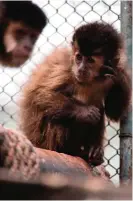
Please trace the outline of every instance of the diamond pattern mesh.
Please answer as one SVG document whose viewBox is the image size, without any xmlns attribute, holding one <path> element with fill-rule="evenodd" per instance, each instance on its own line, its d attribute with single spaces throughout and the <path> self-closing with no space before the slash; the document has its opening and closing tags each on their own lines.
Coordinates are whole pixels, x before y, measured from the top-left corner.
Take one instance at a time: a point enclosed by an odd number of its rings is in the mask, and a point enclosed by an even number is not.
<svg viewBox="0 0 133 201">
<path fill-rule="evenodd" d="M 33 52 L 31 57 L 20 69 L 0 68 L 0 123 L 6 127 L 16 129 L 17 127 L 18 116 L 17 115 L 18 107 L 17 102 L 20 96 L 20 92 L 23 85 L 26 81 L 32 70 L 38 63 L 56 47 L 62 45 L 64 45 L 71 42 L 71 37 L 75 28 L 87 22 L 91 22 L 96 20 L 111 23 L 120 31 L 120 1 L 116 0 L 104 0 L 106 1 L 86 0 L 84 1 L 80 0 L 74 1 L 76 0 L 48 0 L 43 1 L 41 0 L 33 0 L 42 10 L 46 12 L 49 21 L 48 24 L 40 36 L 36 44 Z M 117 185 L 119 182 L 119 124 L 112 124 L 111 122 L 107 122 L 106 128 L 105 151 L 105 165 L 107 169 L 111 174 L 112 179 Z"/>
</svg>

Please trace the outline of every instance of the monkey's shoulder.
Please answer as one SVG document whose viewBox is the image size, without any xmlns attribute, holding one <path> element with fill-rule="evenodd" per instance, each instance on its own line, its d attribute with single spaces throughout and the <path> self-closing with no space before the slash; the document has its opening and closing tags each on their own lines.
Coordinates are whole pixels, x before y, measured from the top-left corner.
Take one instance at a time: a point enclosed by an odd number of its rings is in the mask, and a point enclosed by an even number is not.
<svg viewBox="0 0 133 201">
<path fill-rule="evenodd" d="M 62 77 L 65 81 L 69 75 L 70 77 L 71 71 L 72 61 L 72 57 L 71 50 L 68 48 L 56 48 L 56 49 L 46 57 L 42 63 L 37 66 L 36 67 L 32 72 L 32 77 L 38 77 L 40 80 L 43 76 L 44 77 L 47 79 L 56 79 L 60 77 L 60 78 Z"/>
<path fill-rule="evenodd" d="M 71 55 L 71 50 L 70 52 L 68 48 L 56 48 L 51 54 L 45 58 L 46 59 L 33 70 L 26 87 L 35 88 L 38 90 L 40 88 L 46 89 L 51 91 L 55 90 L 60 91 L 60 90 L 68 94 L 70 94 L 70 91 L 72 91 L 72 80 L 71 61 L 70 63 Z"/>
<path fill-rule="evenodd" d="M 59 67 L 57 68 L 61 67 L 63 69 L 61 70 L 68 68 L 69 68 L 70 64 L 71 66 L 72 60 L 72 53 L 70 49 L 68 48 L 57 48 L 46 58 L 46 62 L 47 62 L 50 68 L 52 66 L 56 68 Z"/>
</svg>

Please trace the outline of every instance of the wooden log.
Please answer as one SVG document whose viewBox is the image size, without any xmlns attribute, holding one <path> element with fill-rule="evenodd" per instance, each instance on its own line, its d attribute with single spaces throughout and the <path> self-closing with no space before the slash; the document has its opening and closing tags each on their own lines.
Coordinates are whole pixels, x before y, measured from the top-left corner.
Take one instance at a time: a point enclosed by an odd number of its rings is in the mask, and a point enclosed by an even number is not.
<svg viewBox="0 0 133 201">
<path fill-rule="evenodd" d="M 27 181 L 22 177 L 24 176 L 20 174 L 22 173 L 12 173 L 8 171 L 10 170 L 0 170 L 0 199 L 9 200 L 26 200 L 31 199 L 38 200 L 36 199 L 49 200 L 131 200 L 132 196 L 132 191 L 131 186 L 116 188 L 113 186 L 109 185 L 109 183 L 99 177 L 86 177 L 88 178 L 82 177 L 66 176 L 58 174 L 48 173 L 42 173 L 35 179 L 31 179 Z"/>
<path fill-rule="evenodd" d="M 40 149 L 35 148 L 27 138 L 27 137 L 15 131 L 14 131 L 0 127 L 0 167 L 3 167 L 8 168 L 13 172 L 19 171 L 23 173 L 24 177 L 28 178 L 32 177 L 36 177 L 40 172 L 51 172 L 69 175 L 88 176 L 100 176 L 104 179 L 109 180 L 109 176 L 105 171 L 103 167 L 103 166 L 93 168 L 89 165 L 82 159 L 78 157 L 68 156 L 70 155 L 63 154 L 48 150 Z"/>
</svg>

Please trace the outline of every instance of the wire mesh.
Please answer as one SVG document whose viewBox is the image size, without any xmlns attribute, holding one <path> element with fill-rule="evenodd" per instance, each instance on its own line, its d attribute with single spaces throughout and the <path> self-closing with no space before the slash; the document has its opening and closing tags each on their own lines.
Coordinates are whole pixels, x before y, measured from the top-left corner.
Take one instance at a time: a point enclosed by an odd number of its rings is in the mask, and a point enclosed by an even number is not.
<svg viewBox="0 0 133 201">
<path fill-rule="evenodd" d="M 94 1 L 88 0 L 83 1 L 81 0 L 48 0 L 43 1 L 39 0 L 32 1 L 37 4 L 48 16 L 48 23 L 46 27 L 41 34 L 36 44 L 33 52 L 30 58 L 21 68 L 17 69 L 3 68 L 2 66 L 0 69 L 0 123 L 6 127 L 16 129 L 17 125 L 18 117 L 17 112 L 19 108 L 17 103 L 20 96 L 22 86 L 26 81 L 32 70 L 38 63 L 56 47 L 62 45 L 69 44 L 74 30 L 79 26 L 87 22 L 98 21 L 104 21 L 113 24 L 116 29 L 120 31 L 120 0 L 108 0 L 100 1 L 92 0 Z M 107 122 L 106 126 L 105 143 L 105 165 L 108 171 L 110 172 L 112 181 L 117 184 L 119 183 L 119 155 L 120 157 L 119 148 L 119 125 L 111 122 Z"/>
</svg>

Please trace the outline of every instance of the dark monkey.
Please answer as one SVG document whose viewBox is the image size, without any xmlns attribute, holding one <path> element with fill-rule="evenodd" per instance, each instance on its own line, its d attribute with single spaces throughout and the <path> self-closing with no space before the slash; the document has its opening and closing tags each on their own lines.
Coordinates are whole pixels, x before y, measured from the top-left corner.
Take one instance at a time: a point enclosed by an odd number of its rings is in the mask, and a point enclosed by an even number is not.
<svg viewBox="0 0 133 201">
<path fill-rule="evenodd" d="M 125 67 L 123 41 L 120 35 L 111 25 L 102 23 L 95 22 L 82 26 L 76 30 L 73 36 L 72 46 L 72 50 L 66 49 L 56 49 L 51 55 L 47 57 L 43 64 L 41 65 L 34 71 L 24 89 L 20 106 L 21 118 L 20 122 L 22 131 L 25 133 L 35 146 L 60 152 L 75 156 L 79 156 L 86 160 L 86 161 L 91 160 L 93 165 L 97 165 L 103 163 L 103 142 L 105 127 L 104 115 L 106 114 L 109 119 L 113 121 L 119 121 L 122 116 L 127 112 L 130 101 L 131 91 L 131 83 Z"/>
<path fill-rule="evenodd" d="M 18 67 L 21 65 L 29 58 L 32 51 L 35 43 L 42 30 L 46 25 L 47 23 L 47 19 L 45 15 L 41 9 L 30 1 L 1 1 L 0 4 L 0 58 L 0 62 L 3 66 Z"/>
</svg>

